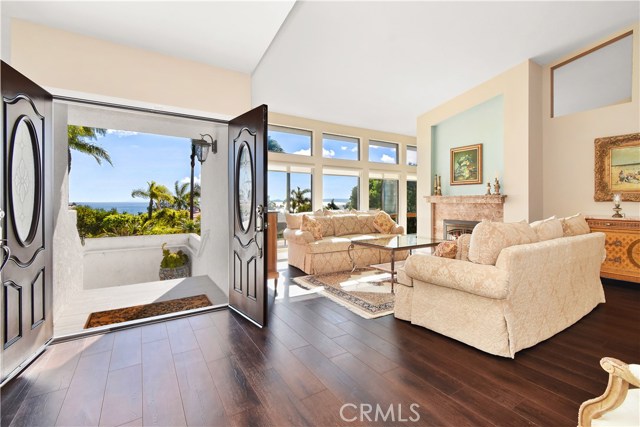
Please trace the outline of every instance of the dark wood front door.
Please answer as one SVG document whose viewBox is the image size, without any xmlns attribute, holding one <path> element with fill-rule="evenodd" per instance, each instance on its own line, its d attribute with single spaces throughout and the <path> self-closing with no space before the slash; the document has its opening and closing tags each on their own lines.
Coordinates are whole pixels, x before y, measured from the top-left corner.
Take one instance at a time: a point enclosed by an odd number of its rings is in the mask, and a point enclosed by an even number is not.
<svg viewBox="0 0 640 427">
<path fill-rule="evenodd" d="M 23 363 L 43 347 L 53 334 L 52 302 L 51 213 L 50 199 L 51 171 L 49 159 L 52 153 L 51 129 L 52 99 L 50 94 L 2 61 L 0 78 L 2 101 L 2 161 L 0 165 L 0 185 L 3 191 L 0 207 L 5 214 L 1 222 L 3 243 L 7 246 L 0 253 L 6 263 L 0 274 L 2 286 L 0 294 L 0 332 L 2 336 L 1 355 L 1 380 L 5 379 Z"/>
<path fill-rule="evenodd" d="M 262 105 L 234 119 L 229 122 L 229 193 L 231 240 L 229 306 L 261 327 L 265 324 L 267 307 L 266 300 L 267 291 L 266 260 L 266 238 L 267 178 L 267 105 Z"/>
</svg>

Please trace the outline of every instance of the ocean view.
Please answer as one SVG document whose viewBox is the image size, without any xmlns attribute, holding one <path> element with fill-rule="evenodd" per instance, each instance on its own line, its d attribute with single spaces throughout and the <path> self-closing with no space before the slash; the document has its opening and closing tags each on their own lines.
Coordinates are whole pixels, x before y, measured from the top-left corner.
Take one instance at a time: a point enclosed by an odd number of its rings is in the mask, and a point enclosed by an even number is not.
<svg viewBox="0 0 640 427">
<path fill-rule="evenodd" d="M 103 209 L 108 210 L 115 209 L 120 213 L 132 213 L 130 214 L 147 213 L 148 202 L 72 202 L 77 205 L 84 205 L 96 209 Z M 343 208 L 349 200 L 347 199 L 335 199 L 335 203 L 341 208 Z M 280 210 L 283 209 L 284 201 L 280 200 L 273 200 L 276 206 L 276 210 Z M 323 200 L 323 205 L 326 206 L 332 199 Z"/>
<path fill-rule="evenodd" d="M 83 205 L 88 206 L 95 209 L 103 209 L 107 210 L 116 209 L 120 213 L 132 213 L 130 214 L 146 213 L 148 206 L 148 202 L 72 202 L 78 205 Z"/>
</svg>

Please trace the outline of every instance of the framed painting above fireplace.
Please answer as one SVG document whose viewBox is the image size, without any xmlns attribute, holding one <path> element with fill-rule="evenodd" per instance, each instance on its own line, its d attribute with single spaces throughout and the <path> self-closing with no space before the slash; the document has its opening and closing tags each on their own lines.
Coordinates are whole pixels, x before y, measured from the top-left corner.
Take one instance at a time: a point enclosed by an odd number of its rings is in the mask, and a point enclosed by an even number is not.
<svg viewBox="0 0 640 427">
<path fill-rule="evenodd" d="M 482 143 L 450 149 L 450 185 L 482 184 Z"/>
</svg>

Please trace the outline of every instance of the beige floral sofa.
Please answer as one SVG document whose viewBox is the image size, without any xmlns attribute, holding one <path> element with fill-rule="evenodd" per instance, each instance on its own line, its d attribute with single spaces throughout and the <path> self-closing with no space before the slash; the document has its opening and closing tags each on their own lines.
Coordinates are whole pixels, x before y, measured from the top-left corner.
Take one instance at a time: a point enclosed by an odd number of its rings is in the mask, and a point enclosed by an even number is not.
<svg viewBox="0 0 640 427">
<path fill-rule="evenodd" d="M 512 224 L 484 222 L 477 225 L 472 234 L 460 238 L 454 259 L 421 254 L 411 255 L 398 273 L 400 285 L 396 287 L 395 317 L 411 322 L 460 341 L 491 354 L 513 358 L 517 351 L 533 346 L 572 325 L 605 300 L 604 293 L 599 274 L 605 251 L 603 233 L 589 233 L 589 227 L 581 215 L 560 220 L 554 217 L 530 225 L 523 222 Z"/>
<path fill-rule="evenodd" d="M 283 232 L 283 237 L 287 241 L 288 251 L 288 263 L 308 274 L 317 274 L 351 270 L 353 265 L 350 256 L 353 257 L 356 266 L 361 267 L 390 261 L 390 254 L 386 251 L 356 246 L 349 252 L 349 247 L 353 240 L 390 237 L 404 233 L 404 227 L 397 225 L 385 212 L 331 211 L 317 211 L 313 213 L 286 214 L 287 227 Z M 395 259 L 405 259 L 407 254 L 397 253 Z M 381 221 L 385 227 L 380 226 Z"/>
</svg>

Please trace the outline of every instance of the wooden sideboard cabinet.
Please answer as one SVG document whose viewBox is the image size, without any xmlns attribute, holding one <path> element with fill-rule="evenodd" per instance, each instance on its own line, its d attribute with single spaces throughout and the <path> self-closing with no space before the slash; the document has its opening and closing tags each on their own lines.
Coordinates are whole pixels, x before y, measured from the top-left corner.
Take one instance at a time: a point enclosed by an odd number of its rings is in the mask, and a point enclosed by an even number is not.
<svg viewBox="0 0 640 427">
<path fill-rule="evenodd" d="M 279 273 L 277 269 L 277 212 L 268 212 L 267 217 L 267 248 L 267 279 L 274 279 L 274 286 L 277 291 Z"/>
<path fill-rule="evenodd" d="M 601 270 L 601 277 L 640 283 L 640 218 L 617 218 L 595 217 L 587 217 L 586 219 L 592 231 L 604 232 L 606 235 L 606 259 L 602 265 Z"/>
</svg>

